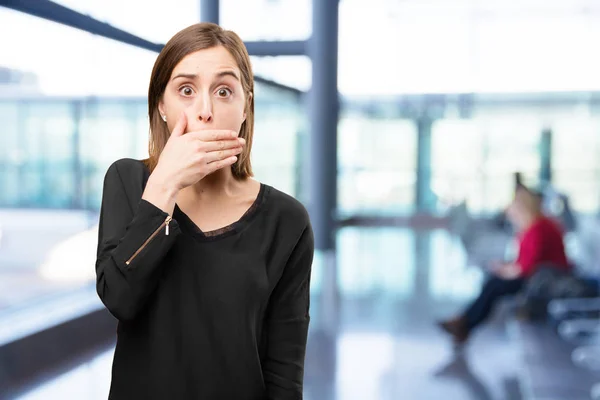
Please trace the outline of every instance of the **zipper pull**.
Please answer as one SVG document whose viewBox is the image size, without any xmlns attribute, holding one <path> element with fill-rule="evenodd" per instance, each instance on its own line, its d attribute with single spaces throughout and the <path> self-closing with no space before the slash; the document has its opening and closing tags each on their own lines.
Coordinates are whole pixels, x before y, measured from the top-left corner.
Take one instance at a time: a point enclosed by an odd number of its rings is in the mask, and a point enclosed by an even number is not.
<svg viewBox="0 0 600 400">
<path fill-rule="evenodd" d="M 169 215 L 166 220 L 165 232 L 166 236 L 169 236 L 169 223 L 172 218 Z"/>
</svg>

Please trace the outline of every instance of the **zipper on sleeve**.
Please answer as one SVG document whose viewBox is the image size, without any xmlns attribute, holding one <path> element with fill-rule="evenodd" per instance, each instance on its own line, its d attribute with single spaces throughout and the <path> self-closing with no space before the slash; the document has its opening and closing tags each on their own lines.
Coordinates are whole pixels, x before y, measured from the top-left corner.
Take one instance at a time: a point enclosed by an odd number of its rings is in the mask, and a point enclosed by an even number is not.
<svg viewBox="0 0 600 400">
<path fill-rule="evenodd" d="M 158 234 L 164 227 L 165 229 L 165 235 L 168 236 L 169 234 L 169 224 L 172 219 L 171 215 L 167 216 L 165 220 L 140 247 L 126 262 L 126 265 L 129 265 L 139 254 Z"/>
</svg>

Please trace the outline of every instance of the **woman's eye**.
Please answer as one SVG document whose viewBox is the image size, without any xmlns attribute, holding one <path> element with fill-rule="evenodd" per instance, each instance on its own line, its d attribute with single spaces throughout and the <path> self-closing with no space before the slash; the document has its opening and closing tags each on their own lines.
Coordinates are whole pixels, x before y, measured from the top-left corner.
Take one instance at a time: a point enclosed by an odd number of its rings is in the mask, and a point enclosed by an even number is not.
<svg viewBox="0 0 600 400">
<path fill-rule="evenodd" d="M 228 97 L 231 93 L 231 91 L 229 89 L 225 88 L 220 88 L 217 93 L 219 97 Z"/>
<path fill-rule="evenodd" d="M 193 93 L 193 89 L 191 87 L 187 86 L 180 88 L 180 93 L 184 95 L 185 96 L 191 96 Z"/>
</svg>

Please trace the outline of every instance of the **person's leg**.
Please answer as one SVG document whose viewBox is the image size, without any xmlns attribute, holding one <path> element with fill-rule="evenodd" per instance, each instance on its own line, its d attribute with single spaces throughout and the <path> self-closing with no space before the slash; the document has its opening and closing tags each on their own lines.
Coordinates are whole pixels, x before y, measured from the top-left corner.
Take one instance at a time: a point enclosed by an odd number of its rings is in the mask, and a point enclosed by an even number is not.
<svg viewBox="0 0 600 400">
<path fill-rule="evenodd" d="M 472 302 L 465 312 L 464 317 L 467 330 L 471 331 L 488 317 L 497 301 L 500 297 L 510 294 L 514 294 L 520 291 L 524 283 L 523 279 L 506 280 L 501 278 L 493 277 L 486 282 L 478 298 Z"/>
<path fill-rule="evenodd" d="M 522 287 L 524 283 L 524 279 L 506 280 L 495 277 L 488 280 L 483 287 L 480 294 L 477 299 L 473 301 L 463 314 L 453 319 L 438 323 L 440 327 L 452 335 L 457 344 L 462 344 L 467 340 L 472 330 L 489 316 L 497 300 L 504 295 L 517 293 Z"/>
</svg>

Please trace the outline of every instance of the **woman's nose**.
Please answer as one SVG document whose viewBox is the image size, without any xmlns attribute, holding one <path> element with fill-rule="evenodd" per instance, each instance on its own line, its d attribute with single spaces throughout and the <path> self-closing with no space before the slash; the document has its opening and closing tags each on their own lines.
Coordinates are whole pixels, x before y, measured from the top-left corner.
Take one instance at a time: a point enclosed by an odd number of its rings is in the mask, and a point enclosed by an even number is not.
<svg viewBox="0 0 600 400">
<path fill-rule="evenodd" d="M 213 118 L 212 108 L 212 104 L 209 96 L 202 96 L 198 99 L 198 103 L 196 107 L 195 112 L 196 113 L 195 117 L 198 121 L 206 123 L 212 122 Z"/>
</svg>

